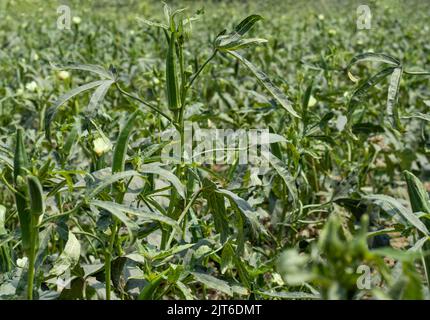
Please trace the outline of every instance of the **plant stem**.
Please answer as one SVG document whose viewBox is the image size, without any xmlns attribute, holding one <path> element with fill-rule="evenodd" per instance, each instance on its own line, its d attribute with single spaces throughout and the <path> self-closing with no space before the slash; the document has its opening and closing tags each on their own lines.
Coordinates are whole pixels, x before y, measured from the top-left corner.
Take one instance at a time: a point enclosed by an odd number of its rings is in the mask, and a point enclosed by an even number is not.
<svg viewBox="0 0 430 320">
<path fill-rule="evenodd" d="M 120 92 L 122 94 L 143 104 L 148 107 L 152 110 L 156 112 L 165 118 L 171 123 L 175 125 L 175 122 L 166 114 L 165 113 L 154 106 L 145 101 L 140 98 L 129 93 L 125 91 L 120 87 L 118 83 L 115 83 L 115 84 L 117 88 Z"/>
<path fill-rule="evenodd" d="M 29 258 L 28 280 L 27 294 L 28 300 L 33 300 L 33 291 L 34 281 L 35 255 L 32 253 L 30 253 Z"/>
<path fill-rule="evenodd" d="M 106 296 L 106 300 L 110 300 L 111 298 L 111 254 L 107 249 L 105 252 L 105 282 Z"/>
<path fill-rule="evenodd" d="M 424 71 L 412 71 L 404 70 L 403 73 L 409 75 L 430 75 L 430 72 Z"/>
<path fill-rule="evenodd" d="M 34 281 L 35 269 L 36 247 L 36 238 L 38 235 L 38 228 L 32 227 L 32 231 L 30 247 L 28 255 L 29 262 L 28 271 L 27 295 L 28 300 L 33 300 L 33 293 Z M 35 224 L 32 216 L 32 226 L 36 225 Z"/>
<path fill-rule="evenodd" d="M 212 54 L 203 64 L 199 69 L 192 77 L 187 87 L 187 88 L 191 87 L 193 83 L 198 76 L 209 62 L 214 58 L 218 51 L 219 50 L 215 49 Z"/>
<path fill-rule="evenodd" d="M 181 91 L 181 109 L 179 115 L 179 124 L 183 129 L 183 119 L 185 108 L 186 95 L 188 91 L 188 90 L 193 84 L 196 79 L 206 66 L 216 55 L 218 51 L 215 49 L 209 58 L 202 64 L 198 70 L 191 78 L 188 84 L 184 85 Z"/>
<path fill-rule="evenodd" d="M 196 200 L 200 193 L 201 193 L 202 189 L 199 189 L 193 196 L 185 208 L 180 215 L 177 220 L 178 224 L 180 223 L 185 216 L 188 211 Z M 170 249 L 169 248 L 175 234 L 175 229 L 172 229 L 171 234 L 170 232 L 169 238 L 166 245 L 166 249 Z"/>
<path fill-rule="evenodd" d="M 117 230 L 117 226 L 118 224 L 115 218 L 114 217 L 115 221 L 112 227 L 110 239 L 108 248 L 105 252 L 105 266 L 106 294 L 106 300 L 110 300 L 111 298 L 111 264 L 113 247 L 116 235 Z"/>
</svg>

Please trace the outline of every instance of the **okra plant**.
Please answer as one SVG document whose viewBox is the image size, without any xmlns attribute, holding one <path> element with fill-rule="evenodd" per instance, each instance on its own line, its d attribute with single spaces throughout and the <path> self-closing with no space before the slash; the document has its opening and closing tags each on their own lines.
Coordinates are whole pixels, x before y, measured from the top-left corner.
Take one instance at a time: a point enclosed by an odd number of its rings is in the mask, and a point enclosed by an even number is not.
<svg viewBox="0 0 430 320">
<path fill-rule="evenodd" d="M 327 11 L 313 1 L 304 6 L 269 0 L 269 5 L 250 1 L 229 3 L 221 1 L 200 3 L 187 2 L 187 10 L 148 1 L 123 2 L 102 1 L 77 6 L 71 0 L 70 28 L 60 23 L 53 3 L 35 0 L 20 6 L 16 1 L 0 2 L 0 238 L 0 299 L 148 300 L 152 299 L 428 299 L 430 286 L 429 229 L 429 148 L 428 37 L 428 3 L 412 0 L 421 10 L 413 10 L 413 6 L 381 1 L 370 4 L 374 19 L 371 30 L 355 29 L 355 2 L 326 3 Z M 267 132 L 266 148 L 253 140 L 251 132 Z M 248 144 L 228 144 L 245 133 Z M 204 160 L 208 152 L 217 159 Z M 226 152 L 218 163 L 220 149 Z M 251 160 L 255 154 L 260 156 L 255 164 Z"/>
</svg>

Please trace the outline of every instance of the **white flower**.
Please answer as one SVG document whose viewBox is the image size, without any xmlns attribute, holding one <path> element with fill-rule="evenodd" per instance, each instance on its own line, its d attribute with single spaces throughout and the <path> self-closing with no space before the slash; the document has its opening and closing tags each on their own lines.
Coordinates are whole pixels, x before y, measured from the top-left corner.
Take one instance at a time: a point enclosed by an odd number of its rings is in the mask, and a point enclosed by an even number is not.
<svg viewBox="0 0 430 320">
<path fill-rule="evenodd" d="M 17 266 L 20 268 L 24 268 L 26 266 L 28 259 L 27 257 L 23 257 L 22 259 L 18 258 L 16 261 Z"/>
<path fill-rule="evenodd" d="M 57 75 L 60 80 L 65 80 L 69 78 L 70 77 L 70 73 L 68 71 L 62 70 L 63 71 L 59 71 Z"/>
<path fill-rule="evenodd" d="M 319 14 L 318 17 L 318 19 L 322 21 L 322 20 L 326 19 L 325 18 L 323 14 Z"/>
<path fill-rule="evenodd" d="M 315 106 L 317 104 L 317 100 L 311 95 L 309 99 L 308 106 L 311 107 Z"/>
<path fill-rule="evenodd" d="M 79 16 L 75 16 L 72 18 L 72 22 L 75 24 L 80 24 L 82 20 Z"/>
<path fill-rule="evenodd" d="M 278 273 L 273 273 L 272 276 L 274 283 L 275 283 L 280 286 L 285 285 L 285 283 L 282 278 L 280 274 Z"/>
<path fill-rule="evenodd" d="M 95 153 L 99 156 L 100 156 L 109 151 L 112 149 L 112 145 L 110 141 L 106 138 L 102 137 L 99 137 L 93 141 L 93 149 Z"/>
<path fill-rule="evenodd" d="M 37 90 L 38 86 L 36 82 L 34 81 L 31 82 L 26 84 L 25 88 L 29 91 L 33 92 Z"/>
</svg>

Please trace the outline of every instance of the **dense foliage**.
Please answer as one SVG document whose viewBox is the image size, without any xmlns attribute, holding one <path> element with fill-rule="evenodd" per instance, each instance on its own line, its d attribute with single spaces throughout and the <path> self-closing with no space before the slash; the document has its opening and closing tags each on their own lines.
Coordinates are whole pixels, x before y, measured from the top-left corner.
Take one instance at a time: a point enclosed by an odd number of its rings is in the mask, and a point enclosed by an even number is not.
<svg viewBox="0 0 430 320">
<path fill-rule="evenodd" d="M 0 299 L 429 299 L 430 249 L 429 152 L 430 62 L 429 25 L 430 5 L 420 1 L 370 1 L 372 28 L 357 30 L 357 5 L 355 1 L 266 2 L 169 2 L 169 6 L 150 1 L 68 1 L 72 16 L 70 30 L 58 28 L 57 2 L 2 0 L 0 10 Z M 164 163 L 161 150 L 169 144 L 184 142 L 187 121 L 206 129 L 270 129 L 271 165 L 263 171 L 235 160 L 226 164 L 208 164 L 197 161 Z M 179 134 L 178 141 L 165 142 L 161 135 L 174 128 Z"/>
</svg>

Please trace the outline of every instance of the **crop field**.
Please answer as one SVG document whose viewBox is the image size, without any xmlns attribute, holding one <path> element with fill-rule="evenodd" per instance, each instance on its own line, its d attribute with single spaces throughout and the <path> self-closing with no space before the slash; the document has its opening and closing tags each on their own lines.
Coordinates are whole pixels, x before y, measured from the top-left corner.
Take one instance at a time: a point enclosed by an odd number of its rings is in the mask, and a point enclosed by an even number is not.
<svg viewBox="0 0 430 320">
<path fill-rule="evenodd" d="M 115 0 L 84 1 L 0 0 L 0 300 L 201 300 L 430 299 L 430 113 L 430 2 L 417 0 L 351 1 L 162 1 Z"/>
</svg>

